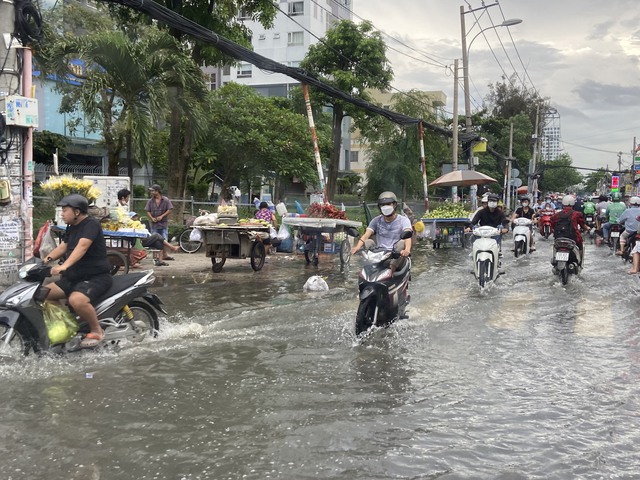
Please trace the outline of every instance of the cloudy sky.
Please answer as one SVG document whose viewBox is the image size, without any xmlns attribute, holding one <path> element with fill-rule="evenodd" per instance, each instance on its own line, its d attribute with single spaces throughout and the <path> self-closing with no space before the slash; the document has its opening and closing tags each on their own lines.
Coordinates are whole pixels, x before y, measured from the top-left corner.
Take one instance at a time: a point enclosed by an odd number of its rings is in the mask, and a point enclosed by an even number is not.
<svg viewBox="0 0 640 480">
<path fill-rule="evenodd" d="M 477 110 L 488 91 L 487 84 L 501 81 L 504 72 L 509 76 L 515 71 L 519 76 L 518 84 L 533 87 L 558 110 L 564 152 L 572 156 L 574 166 L 593 168 L 617 166 L 618 152 L 623 151 L 622 164 L 629 167 L 635 135 L 640 140 L 640 5 L 637 0 L 501 0 L 499 5 L 475 12 L 479 19 L 477 24 L 473 12 L 465 15 L 469 56 L 472 108 Z M 442 90 L 447 96 L 446 112 L 453 111 L 453 77 L 446 65 L 452 65 L 455 58 L 461 58 L 461 38 L 460 5 L 482 8 L 481 0 L 352 0 L 355 22 L 361 17 L 372 22 L 384 35 L 395 76 L 394 87 L 398 89 Z M 490 29 L 476 37 L 480 30 L 513 18 L 522 19 L 522 23 L 509 28 Z M 463 92 L 460 88 L 459 113 L 464 113 Z M 486 0 L 485 5 L 493 4 L 494 0 Z"/>
</svg>

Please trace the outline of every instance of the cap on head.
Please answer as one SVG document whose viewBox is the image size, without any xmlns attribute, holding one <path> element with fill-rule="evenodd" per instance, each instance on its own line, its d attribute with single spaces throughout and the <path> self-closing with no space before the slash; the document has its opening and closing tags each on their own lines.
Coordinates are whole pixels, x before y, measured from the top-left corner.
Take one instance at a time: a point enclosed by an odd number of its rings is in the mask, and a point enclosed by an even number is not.
<svg viewBox="0 0 640 480">
<path fill-rule="evenodd" d="M 632 196 L 629 201 L 629 204 L 632 205 L 636 206 L 640 206 L 640 197 L 636 196 Z"/>
<path fill-rule="evenodd" d="M 156 192 L 160 193 L 162 192 L 161 188 L 159 184 L 153 184 L 150 188 L 149 186 L 149 191 L 158 191 Z"/>
<path fill-rule="evenodd" d="M 132 218 L 138 215 L 136 214 L 138 213 L 131 211 L 130 211 L 129 213 L 128 211 L 128 215 L 131 219 Z"/>
<path fill-rule="evenodd" d="M 498 195 L 494 194 L 489 194 L 487 198 L 487 201 L 491 201 L 498 202 L 499 198 Z"/>
<path fill-rule="evenodd" d="M 395 194 L 393 192 L 389 191 L 384 191 L 379 195 L 378 200 L 378 205 L 386 205 L 394 203 L 394 202 L 397 203 L 397 198 Z"/>
<path fill-rule="evenodd" d="M 562 200 L 562 205 L 565 206 L 574 206 L 576 202 L 576 200 L 574 196 L 570 195 L 565 195 Z"/>
<path fill-rule="evenodd" d="M 71 194 L 64 197 L 58 202 L 57 206 L 64 207 L 70 207 L 74 209 L 78 209 L 82 213 L 88 213 L 88 200 L 83 196 L 79 194 Z"/>
</svg>

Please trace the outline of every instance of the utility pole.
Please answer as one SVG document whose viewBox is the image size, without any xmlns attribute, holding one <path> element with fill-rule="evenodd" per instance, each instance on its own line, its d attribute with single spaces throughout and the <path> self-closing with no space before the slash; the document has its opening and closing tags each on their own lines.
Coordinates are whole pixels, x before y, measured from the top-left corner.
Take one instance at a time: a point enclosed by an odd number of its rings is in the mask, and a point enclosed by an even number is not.
<svg viewBox="0 0 640 480">
<path fill-rule="evenodd" d="M 453 102 L 453 111 L 452 134 L 452 171 L 457 171 L 458 167 L 458 101 L 459 103 L 458 84 L 459 80 L 458 73 L 458 59 L 454 59 L 454 79 Z M 456 203 L 458 199 L 457 190 L 457 186 L 453 186 L 451 192 L 452 198 L 452 202 Z"/>
<path fill-rule="evenodd" d="M 467 140 L 464 144 L 464 150 L 467 160 L 468 167 L 470 171 L 474 170 L 472 149 L 470 139 L 472 131 L 471 107 L 469 79 L 468 51 L 467 46 L 465 16 L 464 6 L 460 5 L 461 29 L 462 56 L 463 66 L 463 82 L 465 106 L 465 129 Z M 471 208 L 473 212 L 477 207 L 477 185 L 471 185 L 470 190 Z"/>
<path fill-rule="evenodd" d="M 507 162 L 507 199 L 506 204 L 508 208 L 511 208 L 512 172 L 512 162 L 513 156 L 512 158 L 513 138 L 513 121 L 510 124 L 509 150 Z"/>
<path fill-rule="evenodd" d="M 529 172 L 527 185 L 529 194 L 535 195 L 535 192 L 533 192 L 535 182 L 532 177 L 535 171 L 536 167 L 536 161 L 538 153 L 539 133 L 539 123 L 540 109 L 539 104 L 536 109 L 535 125 L 533 137 L 534 141 L 534 146 L 533 151 L 532 158 L 529 164 Z M 537 190 L 537 184 L 536 187 Z"/>
</svg>

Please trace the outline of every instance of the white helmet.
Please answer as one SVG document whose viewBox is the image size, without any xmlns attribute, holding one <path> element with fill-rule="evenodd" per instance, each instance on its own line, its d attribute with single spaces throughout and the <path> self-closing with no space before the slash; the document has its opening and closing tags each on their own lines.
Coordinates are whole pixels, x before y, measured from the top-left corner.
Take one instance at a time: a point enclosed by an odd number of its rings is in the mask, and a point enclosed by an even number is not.
<svg viewBox="0 0 640 480">
<path fill-rule="evenodd" d="M 631 205 L 640 206 L 640 197 L 636 196 L 632 196 L 629 201 L 630 206 Z"/>
<path fill-rule="evenodd" d="M 488 203 L 488 199 L 489 195 L 490 194 L 486 193 L 481 197 L 481 203 Z"/>
<path fill-rule="evenodd" d="M 574 196 L 570 195 L 565 195 L 562 200 L 562 205 L 565 206 L 574 206 L 576 201 Z"/>
</svg>

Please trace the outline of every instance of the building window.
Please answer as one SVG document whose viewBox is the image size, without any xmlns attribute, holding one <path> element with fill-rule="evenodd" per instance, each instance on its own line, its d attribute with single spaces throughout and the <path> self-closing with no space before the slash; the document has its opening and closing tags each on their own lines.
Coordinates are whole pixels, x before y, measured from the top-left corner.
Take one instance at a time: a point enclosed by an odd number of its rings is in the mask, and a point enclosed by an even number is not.
<svg viewBox="0 0 640 480">
<path fill-rule="evenodd" d="M 297 16 L 304 15 L 304 2 L 302 1 L 294 1 L 296 2 L 292 2 L 288 3 L 288 12 L 289 16 Z"/>
<path fill-rule="evenodd" d="M 252 65 L 247 63 L 242 63 L 238 66 L 237 73 L 237 78 L 247 78 L 252 76 Z"/>
<path fill-rule="evenodd" d="M 223 70 L 223 75 L 228 76 L 230 75 L 230 65 L 224 65 Z"/>
<path fill-rule="evenodd" d="M 303 41 L 304 39 L 302 30 L 297 32 L 289 32 L 288 35 L 288 45 L 303 45 Z"/>
<path fill-rule="evenodd" d="M 359 159 L 359 151 L 350 151 L 350 162 L 351 164 L 356 163 L 358 163 Z"/>
<path fill-rule="evenodd" d="M 289 61 L 288 63 L 287 61 L 287 66 L 292 67 L 299 67 L 301 62 L 302 61 Z"/>
<path fill-rule="evenodd" d="M 215 72 L 213 73 L 209 73 L 205 74 L 205 80 L 208 86 L 209 90 L 216 90 L 217 86 L 217 76 Z"/>
<path fill-rule="evenodd" d="M 279 39 L 280 37 L 280 33 L 274 33 L 273 36 L 274 39 Z"/>
<path fill-rule="evenodd" d="M 251 19 L 251 15 L 250 14 L 246 9 L 243 8 L 239 10 L 238 17 L 239 20 L 247 20 Z"/>
<path fill-rule="evenodd" d="M 262 33 L 263 34 L 259 34 L 258 37 L 259 40 L 265 40 L 266 38 L 266 34 Z"/>
</svg>

